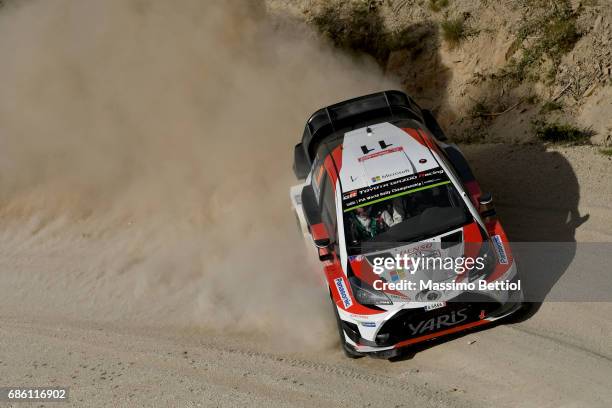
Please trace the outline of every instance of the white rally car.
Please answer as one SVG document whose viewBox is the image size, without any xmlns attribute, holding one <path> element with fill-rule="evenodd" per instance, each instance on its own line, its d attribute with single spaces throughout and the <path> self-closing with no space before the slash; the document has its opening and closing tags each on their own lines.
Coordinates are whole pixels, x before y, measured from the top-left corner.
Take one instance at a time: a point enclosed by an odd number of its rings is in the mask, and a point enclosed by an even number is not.
<svg viewBox="0 0 612 408">
<path fill-rule="evenodd" d="M 386 91 L 349 100 L 318 110 L 307 121 L 301 143 L 295 145 L 293 169 L 300 183 L 290 188 L 291 202 L 304 235 L 322 264 L 324 276 L 334 308 L 343 350 L 348 357 L 372 356 L 387 358 L 397 357 L 401 348 L 489 323 L 509 315 L 521 308 L 523 297 L 513 256 L 505 233 L 495 214 L 490 194 L 483 194 L 463 156 L 455 145 L 444 143 L 445 137 L 432 114 L 422 109 L 407 95 L 398 91 Z M 476 260 L 476 264 L 459 263 L 469 258 Z M 449 261 L 454 267 L 442 267 L 442 260 Z M 431 267 L 421 267 L 430 259 Z"/>
</svg>

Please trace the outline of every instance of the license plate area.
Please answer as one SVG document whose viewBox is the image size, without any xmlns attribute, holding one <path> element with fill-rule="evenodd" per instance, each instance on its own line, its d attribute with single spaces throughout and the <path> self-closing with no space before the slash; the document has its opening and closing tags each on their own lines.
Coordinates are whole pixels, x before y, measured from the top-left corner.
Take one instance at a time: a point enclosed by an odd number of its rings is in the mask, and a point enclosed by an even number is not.
<svg viewBox="0 0 612 408">
<path fill-rule="evenodd" d="M 446 306 L 446 302 L 442 301 L 443 302 L 433 302 L 426 304 L 424 308 L 426 312 L 427 311 L 430 311 L 436 309 L 442 308 L 442 307 Z"/>
</svg>

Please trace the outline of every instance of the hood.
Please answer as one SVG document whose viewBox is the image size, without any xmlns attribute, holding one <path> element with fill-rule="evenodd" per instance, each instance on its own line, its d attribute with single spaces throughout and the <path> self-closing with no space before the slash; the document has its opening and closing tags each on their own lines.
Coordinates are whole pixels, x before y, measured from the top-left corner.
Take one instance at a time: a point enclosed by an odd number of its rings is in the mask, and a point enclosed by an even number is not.
<svg viewBox="0 0 612 408">
<path fill-rule="evenodd" d="M 395 248 L 378 250 L 365 248 L 364 255 L 349 256 L 348 261 L 355 276 L 372 286 L 376 280 L 391 283 L 398 283 L 402 281 L 414 282 L 414 290 L 407 289 L 397 290 L 382 290 L 395 303 L 419 301 L 443 301 L 454 297 L 459 293 L 451 291 L 436 291 L 428 297 L 430 290 L 424 290 L 420 282 L 447 283 L 464 280 L 470 271 L 462 266 L 464 257 L 477 258 L 483 242 L 477 223 L 473 222 L 467 225 L 417 243 L 398 244 Z M 402 265 L 385 268 L 381 263 L 380 258 L 391 258 L 397 260 L 399 256 Z"/>
</svg>

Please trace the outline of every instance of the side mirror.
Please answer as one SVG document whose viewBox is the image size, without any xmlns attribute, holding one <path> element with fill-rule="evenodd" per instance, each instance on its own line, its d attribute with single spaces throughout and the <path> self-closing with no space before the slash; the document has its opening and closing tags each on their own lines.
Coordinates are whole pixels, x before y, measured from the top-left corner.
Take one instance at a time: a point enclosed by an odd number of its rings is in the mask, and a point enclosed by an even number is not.
<svg viewBox="0 0 612 408">
<path fill-rule="evenodd" d="M 331 241 L 327 229 L 323 223 L 319 223 L 311 226 L 310 230 L 315 246 L 320 249 L 327 249 L 331 245 Z"/>
<path fill-rule="evenodd" d="M 299 142 L 294 148 L 294 158 L 293 169 L 294 173 L 299 180 L 304 179 L 307 177 L 310 170 L 311 164 L 306 154 L 303 144 Z"/>
<path fill-rule="evenodd" d="M 308 225 L 309 229 L 314 225 L 321 223 L 321 219 L 319 211 L 318 212 L 319 206 L 315 197 L 314 191 L 311 185 L 306 185 L 302 191 L 301 199 L 305 217 Z"/>
<path fill-rule="evenodd" d="M 479 199 L 479 211 L 485 223 L 488 223 L 496 220 L 496 211 L 493 202 L 493 198 L 491 193 L 483 193 Z"/>
<path fill-rule="evenodd" d="M 332 261 L 334 257 L 333 254 L 333 253 L 326 249 L 320 248 L 318 249 L 319 255 L 319 259 L 321 262 L 328 261 Z"/>
<path fill-rule="evenodd" d="M 315 245 L 318 249 L 320 261 L 327 261 L 333 259 L 333 254 L 330 248 L 332 244 L 328 231 L 324 223 L 322 222 L 318 204 L 316 200 L 312 186 L 308 185 L 302 189 L 302 204 L 308 228 Z"/>
<path fill-rule="evenodd" d="M 483 192 L 479 198 L 479 204 L 482 206 L 484 206 L 492 204 L 493 200 L 492 194 L 489 192 Z"/>
<path fill-rule="evenodd" d="M 330 246 L 331 242 L 329 238 L 321 238 L 317 239 L 314 239 L 314 243 L 317 248 L 326 248 Z"/>
</svg>

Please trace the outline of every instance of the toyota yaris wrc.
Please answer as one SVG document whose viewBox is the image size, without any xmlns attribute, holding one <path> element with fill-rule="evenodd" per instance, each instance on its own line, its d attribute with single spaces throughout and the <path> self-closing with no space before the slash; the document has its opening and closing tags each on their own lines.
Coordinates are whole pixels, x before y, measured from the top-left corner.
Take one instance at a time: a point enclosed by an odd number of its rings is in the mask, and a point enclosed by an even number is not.
<svg viewBox="0 0 612 408">
<path fill-rule="evenodd" d="M 483 194 L 458 146 L 444 143 L 445 137 L 431 112 L 420 108 L 410 97 L 400 91 L 386 91 L 345 101 L 317 111 L 307 121 L 301 142 L 295 146 L 293 170 L 301 183 L 290 188 L 291 202 L 304 236 L 323 266 L 324 278 L 334 309 L 343 350 L 348 357 L 367 355 L 386 358 L 396 357 L 404 347 L 486 324 L 510 315 L 521 308 L 523 297 L 513 256 L 505 233 L 495 214 L 490 194 Z"/>
</svg>

